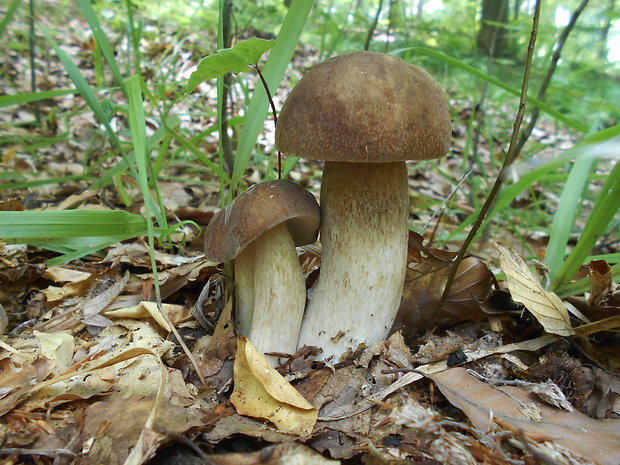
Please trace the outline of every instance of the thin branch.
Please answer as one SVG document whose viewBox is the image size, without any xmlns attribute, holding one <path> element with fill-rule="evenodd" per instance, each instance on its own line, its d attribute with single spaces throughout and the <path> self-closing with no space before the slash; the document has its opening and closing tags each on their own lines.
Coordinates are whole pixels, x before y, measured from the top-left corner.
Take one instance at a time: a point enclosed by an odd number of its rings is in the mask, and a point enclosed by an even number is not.
<svg viewBox="0 0 620 465">
<path fill-rule="evenodd" d="M 378 21 L 382 10 L 383 4 L 383 0 L 379 0 L 379 2 L 375 16 L 372 24 L 368 31 L 364 46 L 364 50 L 367 51 L 369 50 L 370 43 L 377 27 Z"/>
<path fill-rule="evenodd" d="M 565 27 L 557 41 L 553 55 L 545 76 L 538 91 L 536 98 L 541 101 L 544 99 L 552 78 L 557 68 L 558 63 L 560 59 L 562 50 L 568 37 L 575 25 L 579 17 L 587 5 L 590 0 L 583 0 L 573 13 L 567 26 Z M 520 153 L 523 147 L 529 138 L 535 126 L 540 115 L 540 109 L 536 106 L 533 110 L 527 126 L 523 132 L 517 144 L 516 152 Z"/>
<path fill-rule="evenodd" d="M 274 125 L 277 125 L 277 111 L 275 107 L 269 87 L 258 65 L 252 65 L 253 68 L 257 73 L 261 81 L 267 95 L 267 97 L 271 107 L 274 121 Z M 281 153 L 278 149 L 277 153 L 278 169 L 277 168 L 278 175 L 278 179 L 281 179 Z"/>
<path fill-rule="evenodd" d="M 495 199 L 502 185 L 508 170 L 518 155 L 516 147 L 523 118 L 525 109 L 527 92 L 533 56 L 537 35 L 540 13 L 540 6 L 541 0 L 536 0 L 535 10 L 525 66 L 520 98 L 519 108 L 515 120 L 512 134 L 508 151 L 506 155 L 501 169 L 490 192 L 483 205 L 479 214 L 450 269 L 445 288 L 438 305 L 441 308 L 447 299 L 459 265 L 468 249 Z"/>
<path fill-rule="evenodd" d="M 230 89 L 232 81 L 231 73 L 227 73 L 223 78 L 222 97 L 221 113 L 220 117 L 221 125 L 221 135 L 223 156 L 228 174 L 232 174 L 234 162 L 234 156 L 232 142 L 228 130 L 228 120 L 229 114 L 228 107 L 229 99 L 232 104 L 232 99 L 230 93 Z M 231 21 L 232 23 L 232 10 L 233 4 L 232 0 L 224 0 L 222 8 L 222 48 L 230 48 L 232 44 Z"/>
</svg>

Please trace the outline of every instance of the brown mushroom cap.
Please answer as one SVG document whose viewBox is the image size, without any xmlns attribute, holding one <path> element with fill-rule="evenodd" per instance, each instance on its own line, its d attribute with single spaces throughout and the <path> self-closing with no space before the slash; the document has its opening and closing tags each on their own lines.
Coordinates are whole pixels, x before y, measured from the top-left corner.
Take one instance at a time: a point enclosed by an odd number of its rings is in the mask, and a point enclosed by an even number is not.
<svg viewBox="0 0 620 465">
<path fill-rule="evenodd" d="M 388 162 L 431 159 L 444 156 L 449 147 L 451 135 L 450 113 L 441 87 L 427 72 L 396 57 L 376 52 L 356 52 L 332 58 L 311 68 L 293 89 L 282 108 L 276 127 L 276 144 L 282 153 L 321 160 L 351 162 Z"/>
<path fill-rule="evenodd" d="M 205 254 L 210 261 L 225 262 L 233 259 L 250 243 L 266 231 L 285 221 L 296 246 L 313 243 L 316 239 L 320 222 L 320 212 L 319 207 L 313 195 L 298 184 L 284 180 L 276 180 L 257 184 L 241 194 L 229 205 L 214 215 L 207 226 L 205 234 Z"/>
</svg>

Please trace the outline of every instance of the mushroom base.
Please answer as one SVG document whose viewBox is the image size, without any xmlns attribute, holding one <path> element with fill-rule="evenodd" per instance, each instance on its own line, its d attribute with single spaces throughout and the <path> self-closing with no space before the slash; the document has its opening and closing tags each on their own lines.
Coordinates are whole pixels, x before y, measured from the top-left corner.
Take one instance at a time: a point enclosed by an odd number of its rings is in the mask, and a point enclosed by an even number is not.
<svg viewBox="0 0 620 465">
<path fill-rule="evenodd" d="M 240 334 L 247 337 L 260 352 L 275 352 L 294 353 L 305 306 L 306 296 L 305 282 L 293 240 L 286 225 L 281 223 L 263 234 L 247 246 L 235 260 L 235 271 L 237 291 L 237 316 Z M 275 365 L 276 359 L 271 358 L 270 362 Z"/>
<path fill-rule="evenodd" d="M 322 358 L 338 357 L 349 348 L 355 349 L 360 343 L 371 344 L 386 338 L 398 309 L 402 295 L 406 268 L 408 199 L 406 166 L 404 162 L 388 163 L 359 163 L 325 162 L 321 190 L 322 221 L 320 231 L 322 250 L 322 261 L 320 275 L 308 298 L 308 304 L 297 347 L 305 345 L 317 346 L 323 350 Z"/>
</svg>

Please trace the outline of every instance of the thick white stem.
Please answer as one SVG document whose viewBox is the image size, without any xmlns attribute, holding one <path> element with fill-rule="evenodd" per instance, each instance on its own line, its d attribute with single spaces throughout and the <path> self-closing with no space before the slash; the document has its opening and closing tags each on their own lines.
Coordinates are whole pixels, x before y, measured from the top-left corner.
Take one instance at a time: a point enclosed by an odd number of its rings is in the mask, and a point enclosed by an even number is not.
<svg viewBox="0 0 620 465">
<path fill-rule="evenodd" d="M 278 352 L 291 353 L 295 352 L 306 300 L 305 280 L 299 262 L 294 243 L 286 224 L 281 224 L 264 233 L 247 247 L 237 259 L 242 258 L 241 270 L 236 262 L 236 273 L 241 272 L 241 276 L 252 276 L 252 292 L 247 292 L 237 287 L 238 315 L 242 318 L 250 317 L 250 321 L 241 321 L 240 328 L 241 334 L 247 336 L 260 352 Z M 246 307 L 239 307 L 239 303 L 250 297 L 254 298 L 251 306 L 254 311 L 248 311 Z M 252 257 L 251 265 L 247 259 L 246 254 Z M 237 281 L 238 287 L 243 283 Z M 273 364 L 276 360 L 270 360 Z"/>
<path fill-rule="evenodd" d="M 406 268 L 408 199 L 406 167 L 404 162 L 375 164 L 363 163 L 325 162 L 321 190 L 321 204 L 322 218 L 320 236 L 322 247 L 322 261 L 319 279 L 309 294 L 308 304 L 297 347 L 311 345 L 321 347 L 324 359 L 334 355 L 336 360 L 349 347 L 356 348 L 359 343 L 371 344 L 386 338 L 398 309 L 402 295 Z"/>
<path fill-rule="evenodd" d="M 254 278 L 255 274 L 254 265 L 254 243 L 252 242 L 238 255 L 234 262 L 235 272 L 236 308 L 236 319 L 238 323 L 239 334 L 247 336 L 250 331 L 254 309 L 254 303 L 255 299 L 254 292 Z"/>
</svg>

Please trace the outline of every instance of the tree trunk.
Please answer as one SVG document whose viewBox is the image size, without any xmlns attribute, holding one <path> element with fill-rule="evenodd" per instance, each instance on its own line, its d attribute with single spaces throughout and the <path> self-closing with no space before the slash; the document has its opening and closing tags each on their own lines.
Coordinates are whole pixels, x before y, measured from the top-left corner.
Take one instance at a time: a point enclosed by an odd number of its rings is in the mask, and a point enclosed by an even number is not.
<svg viewBox="0 0 620 465">
<path fill-rule="evenodd" d="M 513 48 L 510 45 L 509 30 L 505 27 L 497 24 L 508 24 L 509 0 L 482 0 L 482 13 L 480 23 L 480 27 L 477 38 L 477 50 L 479 54 L 486 55 L 492 57 L 511 57 Z"/>
<path fill-rule="evenodd" d="M 416 13 L 416 17 L 418 21 L 421 21 L 423 17 L 423 10 L 425 2 L 425 0 L 418 0 Z"/>
<path fill-rule="evenodd" d="M 599 59 L 607 61 L 608 52 L 609 52 L 608 42 L 608 38 L 612 23 L 613 15 L 615 8 L 616 0 L 609 0 L 608 6 L 604 12 L 604 24 L 600 31 Z"/>
</svg>

